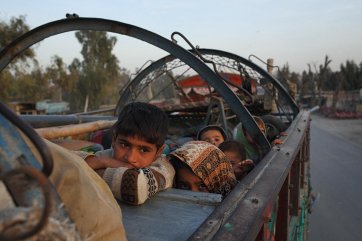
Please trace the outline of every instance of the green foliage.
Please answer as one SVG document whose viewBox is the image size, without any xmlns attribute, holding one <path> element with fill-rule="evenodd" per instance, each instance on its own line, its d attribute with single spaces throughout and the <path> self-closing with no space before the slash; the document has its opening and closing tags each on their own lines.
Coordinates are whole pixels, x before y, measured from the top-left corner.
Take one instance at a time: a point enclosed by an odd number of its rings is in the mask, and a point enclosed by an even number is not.
<svg viewBox="0 0 362 241">
<path fill-rule="evenodd" d="M 80 112 L 81 110 L 82 105 L 84 105 L 84 102 L 78 97 L 81 95 L 80 90 L 78 87 L 79 77 L 80 79 L 80 73 L 81 63 L 79 59 L 75 58 L 72 62 L 68 67 L 69 71 L 69 76 L 70 80 L 74 83 L 74 87 L 70 93 L 68 99 L 68 100 L 70 104 L 70 109 L 75 112 Z"/>
<path fill-rule="evenodd" d="M 3 22 L 5 21 L 0 21 L 0 49 L 4 47 L 12 41 L 21 35 L 29 31 L 29 27 L 26 23 L 26 20 L 24 16 L 21 16 L 17 17 L 13 17 L 11 18 L 9 23 Z M 19 58 L 22 61 L 27 61 L 28 58 L 32 58 L 31 59 L 35 57 L 35 55 L 34 51 L 30 48 L 20 55 Z"/>
<path fill-rule="evenodd" d="M 46 74 L 48 81 L 56 88 L 52 88 L 52 100 L 57 101 L 69 101 L 73 91 L 76 86 L 76 83 L 78 79 L 74 77 L 62 59 L 58 56 L 53 56 L 51 63 L 51 66 L 46 68 Z"/>
<path fill-rule="evenodd" d="M 18 90 L 18 83 L 14 84 L 17 76 L 19 73 L 24 71 L 23 68 L 25 66 L 29 66 L 29 62 L 36 64 L 35 54 L 33 50 L 29 48 L 21 54 L 4 69 L 0 74 L 0 99 L 6 103 L 9 101 L 14 99 L 14 96 L 22 96 L 20 90 Z M 26 23 L 25 16 L 20 16 L 16 18 L 15 17 L 11 18 L 9 23 L 0 20 L 0 49 L 4 48 L 8 44 L 15 39 L 21 35 L 29 31 L 29 27 Z M 22 77 L 26 75 L 23 73 Z"/>
<path fill-rule="evenodd" d="M 290 75 L 290 71 L 288 63 L 286 64 L 280 69 L 279 68 L 277 74 L 276 78 L 280 81 L 282 85 L 286 88 L 288 87 L 287 84 L 287 79 L 288 79 Z"/>
<path fill-rule="evenodd" d="M 326 91 L 347 90 L 357 90 L 362 88 L 362 62 L 358 66 L 353 60 L 347 60 L 345 64 L 341 64 L 339 71 L 332 71 L 329 66 L 332 61 L 327 54 L 323 64 L 317 67 L 316 65 L 312 66 L 308 64 L 308 71 L 303 71 L 301 75 L 294 72 L 290 72 L 288 64 L 285 65 L 281 68 L 276 77 L 287 89 L 286 80 L 289 80 L 298 84 L 298 89 L 300 96 L 309 95 L 316 97 L 320 95 L 321 91 Z"/>
<path fill-rule="evenodd" d="M 14 78 L 14 89 L 16 90 L 13 94 L 12 99 L 13 101 L 34 102 L 42 100 L 50 97 L 50 91 L 48 86 L 48 82 L 46 77 L 41 69 L 36 66 L 29 74 L 24 71 L 16 71 Z"/>
<path fill-rule="evenodd" d="M 315 79 L 314 74 L 311 70 L 310 64 L 309 66 L 308 71 L 303 71 L 301 79 L 300 95 L 302 96 L 310 93 L 314 95 L 315 93 L 316 87 L 314 79 Z"/>
<path fill-rule="evenodd" d="M 14 87 L 12 84 L 13 80 L 13 76 L 11 74 L 9 70 L 5 69 L 0 74 L 0 100 L 4 101 L 6 103 L 8 102 L 11 96 L 11 93 L 14 92 Z"/>
<path fill-rule="evenodd" d="M 76 31 L 76 37 L 82 45 L 81 53 L 83 57 L 80 67 L 80 73 L 78 85 L 81 100 L 85 101 L 86 97 L 89 96 L 89 107 L 92 109 L 96 109 L 102 104 L 110 104 L 110 99 L 114 99 L 107 92 L 108 88 L 118 89 L 121 74 L 120 73 L 119 62 L 115 55 L 112 54 L 112 50 L 117 40 L 115 37 L 108 37 L 107 32 L 97 31 Z"/>
<path fill-rule="evenodd" d="M 285 65 L 280 69 L 279 70 L 276 77 L 281 83 L 289 92 L 291 94 L 292 91 L 289 86 L 288 81 L 297 84 L 299 90 L 300 88 L 300 74 L 299 74 L 295 72 L 290 72 L 290 69 L 288 63 Z"/>
<path fill-rule="evenodd" d="M 12 101 L 29 101 L 33 102 L 47 98 L 57 101 L 66 101 L 70 102 L 71 108 L 76 111 L 82 110 L 86 96 L 89 96 L 90 104 L 90 108 L 97 108 L 102 104 L 115 104 L 118 98 L 118 91 L 128 78 L 128 74 L 126 70 L 121 70 L 119 66 L 119 62 L 115 55 L 112 54 L 112 50 L 116 42 L 116 38 L 108 36 L 106 32 L 92 31 L 78 31 L 76 36 L 82 46 L 83 62 L 75 58 L 69 67 L 64 62 L 58 55 L 52 58 L 50 66 L 46 67 L 45 71 L 39 68 L 36 60 L 34 51 L 29 48 L 0 73 L 0 99 L 5 102 Z M 0 47 L 2 48 L 19 36 L 29 30 L 24 17 L 10 18 L 9 23 L 0 21 Z M 32 70 L 25 70 L 31 68 Z"/>
<path fill-rule="evenodd" d="M 344 82 L 343 83 L 343 89 L 348 90 L 353 90 L 362 88 L 362 67 L 361 69 L 362 62 L 359 67 L 353 60 L 347 60 L 345 65 L 341 64 L 340 71 L 343 77 Z"/>
</svg>

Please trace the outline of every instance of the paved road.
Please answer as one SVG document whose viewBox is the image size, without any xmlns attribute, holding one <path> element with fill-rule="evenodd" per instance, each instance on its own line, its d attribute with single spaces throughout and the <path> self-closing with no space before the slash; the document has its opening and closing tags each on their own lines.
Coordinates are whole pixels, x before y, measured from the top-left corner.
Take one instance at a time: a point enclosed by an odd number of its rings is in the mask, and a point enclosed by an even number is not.
<svg viewBox="0 0 362 241">
<path fill-rule="evenodd" d="M 310 222 L 309 241 L 362 241 L 362 120 L 332 120 L 323 118 L 319 116 L 312 115 L 311 134 L 311 169 L 313 193 L 316 194 L 317 198 L 313 206 Z"/>
</svg>

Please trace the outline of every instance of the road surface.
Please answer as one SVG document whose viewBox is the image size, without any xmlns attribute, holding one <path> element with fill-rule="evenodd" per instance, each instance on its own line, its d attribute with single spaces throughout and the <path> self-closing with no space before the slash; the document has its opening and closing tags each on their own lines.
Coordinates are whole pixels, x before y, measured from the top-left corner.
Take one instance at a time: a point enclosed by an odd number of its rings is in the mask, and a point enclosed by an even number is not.
<svg viewBox="0 0 362 241">
<path fill-rule="evenodd" d="M 312 115 L 311 130 L 311 177 L 313 192 L 316 196 L 316 200 L 313 205 L 309 229 L 309 241 L 362 241 L 362 120 L 339 120 L 327 119 L 317 115 Z"/>
</svg>

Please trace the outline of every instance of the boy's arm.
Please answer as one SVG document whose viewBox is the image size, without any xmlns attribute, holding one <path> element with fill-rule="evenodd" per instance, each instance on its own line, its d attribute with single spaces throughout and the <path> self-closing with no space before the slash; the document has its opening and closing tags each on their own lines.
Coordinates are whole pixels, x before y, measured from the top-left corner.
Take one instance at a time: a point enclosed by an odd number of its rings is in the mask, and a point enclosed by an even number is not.
<svg viewBox="0 0 362 241">
<path fill-rule="evenodd" d="M 104 156 L 87 156 L 85 159 L 86 163 L 94 170 L 96 170 L 108 168 L 113 168 L 122 167 L 133 168 L 133 166 L 131 164 L 123 162 L 121 162 L 113 158 Z"/>
<path fill-rule="evenodd" d="M 150 198 L 158 192 L 167 188 L 172 187 L 173 180 L 175 172 L 172 166 L 165 157 L 160 157 L 149 166 L 150 167 L 137 169 L 138 168 L 125 168 L 127 167 L 110 168 L 106 168 L 102 177 L 106 181 L 115 197 L 118 199 L 130 204 L 137 205 L 143 204 L 148 198 Z"/>
<path fill-rule="evenodd" d="M 96 171 L 100 169 L 103 169 L 111 167 L 113 168 L 120 167 L 125 167 L 132 168 L 132 165 L 127 163 L 121 162 L 113 158 L 112 157 L 112 150 L 108 149 L 106 150 L 100 151 L 96 153 L 95 154 L 83 151 L 74 151 L 72 152 L 79 156 L 83 158 L 85 161 L 92 169 Z"/>
</svg>

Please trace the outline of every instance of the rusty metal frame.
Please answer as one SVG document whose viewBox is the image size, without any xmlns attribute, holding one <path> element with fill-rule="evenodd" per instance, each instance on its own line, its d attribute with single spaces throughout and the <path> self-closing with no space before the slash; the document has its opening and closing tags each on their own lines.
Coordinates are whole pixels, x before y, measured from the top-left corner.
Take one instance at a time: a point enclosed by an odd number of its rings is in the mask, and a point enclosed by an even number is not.
<svg viewBox="0 0 362 241">
<path fill-rule="evenodd" d="M 215 49 L 206 49 L 200 48 L 202 49 L 197 49 L 197 53 L 205 55 L 214 55 L 224 57 L 235 60 L 236 62 L 241 63 L 247 66 L 256 71 L 264 77 L 269 82 L 279 91 L 279 95 L 283 96 L 287 101 L 292 111 L 293 117 L 296 117 L 299 112 L 299 108 L 296 103 L 291 97 L 288 92 L 285 88 L 280 82 L 280 81 L 274 78 L 266 71 L 259 66 L 252 62 L 242 57 L 232 53 Z M 167 63 L 175 60 L 175 57 L 171 55 L 168 55 L 152 63 L 146 68 L 138 73 L 136 77 L 132 81 L 128 83 L 128 85 L 125 89 L 131 90 L 141 82 L 148 74 L 157 69 L 161 67 Z M 130 91 L 122 92 L 118 105 L 118 107 L 130 97 L 131 95 Z M 189 51 L 194 52 L 193 49 Z"/>
<path fill-rule="evenodd" d="M 201 48 L 190 50 L 190 52 L 201 55 L 212 55 L 224 57 L 234 60 L 247 66 L 254 70 L 260 74 L 278 90 L 279 95 L 283 97 L 287 102 L 291 110 L 293 118 L 297 116 L 299 112 L 299 108 L 296 103 L 288 93 L 284 86 L 278 80 L 274 78 L 266 71 L 259 66 L 252 62 L 242 57 L 235 54 L 224 51 L 213 49 L 202 49 Z M 116 110 L 119 112 L 121 107 L 128 102 L 133 94 L 132 90 L 136 88 L 149 74 L 165 65 L 170 62 L 176 59 L 176 56 L 168 55 L 152 63 L 143 70 L 138 73 L 125 87 L 122 92 L 119 100 L 117 104 Z M 243 111 L 242 112 L 243 117 L 239 119 L 243 121 L 243 124 L 250 133 L 257 139 L 256 132 L 261 137 L 260 133 L 258 133 L 258 130 L 253 129 L 254 119 L 248 119 L 249 113 L 243 105 L 241 107 Z M 223 98 L 226 100 L 227 104 L 233 101 L 227 96 Z M 220 77 L 219 80 L 224 81 Z"/>
<path fill-rule="evenodd" d="M 304 157 L 309 151 L 308 147 L 309 143 L 309 112 L 300 112 L 288 130 L 289 134 L 281 148 L 273 148 L 250 174 L 245 178 L 188 240 L 254 240 L 261 235 L 261 230 L 265 221 L 265 212 L 267 206 L 279 200 L 279 212 L 285 212 L 277 222 L 277 230 L 281 230 L 282 224 L 285 232 L 280 231 L 276 232 L 276 240 L 287 240 L 291 214 L 288 207 L 291 203 L 290 192 L 302 185 L 294 185 L 290 190 L 291 170 L 297 176 L 303 173 L 299 170 L 302 165 L 294 164 L 295 160 L 309 161 L 309 157 Z M 257 133 L 258 127 L 245 110 L 240 100 L 214 72 L 190 52 L 180 47 L 171 41 L 151 32 L 132 25 L 104 19 L 88 18 L 73 18 L 52 22 L 41 26 L 20 37 L 9 45 L 0 51 L 0 71 L 4 69 L 13 58 L 32 45 L 48 37 L 65 32 L 77 30 L 96 30 L 112 32 L 130 36 L 152 44 L 170 53 L 193 68 L 199 75 L 219 92 L 222 97 L 226 99 L 234 113 L 241 119 L 247 119 L 250 130 L 261 141 L 260 143 L 270 147 L 268 141 Z M 297 208 L 298 204 L 294 199 L 293 203 Z M 298 151 L 302 149 L 303 155 Z M 293 164 L 297 166 L 292 168 Z"/>
<path fill-rule="evenodd" d="M 256 71 L 260 74 L 278 90 L 278 94 L 282 96 L 286 99 L 292 111 L 293 115 L 293 117 L 296 117 L 299 112 L 299 108 L 295 101 L 293 99 L 289 94 L 287 90 L 281 83 L 278 79 L 276 79 L 273 77 L 266 71 L 258 65 L 238 55 L 228 52 L 220 50 L 214 49 L 207 49 L 201 48 L 196 50 L 200 53 L 205 54 L 216 55 L 229 58 L 234 60 L 247 66 Z"/>
<path fill-rule="evenodd" d="M 264 135 L 260 131 L 256 123 L 237 96 L 230 89 L 215 73 L 189 51 L 179 46 L 173 42 L 159 35 L 136 26 L 116 21 L 98 18 L 83 18 L 78 17 L 74 18 L 69 18 L 56 21 L 40 26 L 32 30 L 21 36 L 1 50 L 0 55 L 0 72 L 9 64 L 9 62 L 23 51 L 39 41 L 51 36 L 66 32 L 80 30 L 94 30 L 111 32 L 136 38 L 149 43 L 166 51 L 191 67 L 206 81 L 217 90 L 220 95 L 227 101 L 230 107 L 239 119 L 243 119 L 248 123 L 245 127 L 259 143 L 265 153 L 271 149 L 270 144 Z"/>
</svg>

